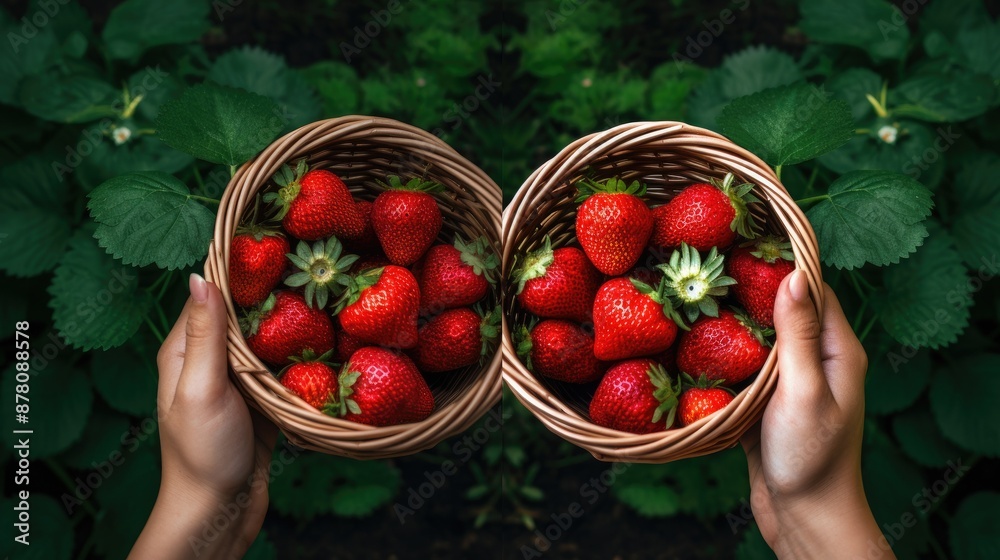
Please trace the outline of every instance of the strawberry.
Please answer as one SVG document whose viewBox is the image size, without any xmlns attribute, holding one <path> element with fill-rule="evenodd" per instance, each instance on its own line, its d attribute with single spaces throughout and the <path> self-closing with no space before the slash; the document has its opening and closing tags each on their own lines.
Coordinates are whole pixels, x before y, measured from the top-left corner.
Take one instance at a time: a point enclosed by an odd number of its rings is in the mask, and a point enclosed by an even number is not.
<svg viewBox="0 0 1000 560">
<path fill-rule="evenodd" d="M 685 243 L 700 251 L 707 251 L 713 247 L 726 248 L 735 241 L 737 234 L 753 239 L 756 226 L 747 207 L 748 203 L 761 202 L 751 192 L 753 185 L 746 183 L 734 186 L 735 176 L 729 172 L 722 181 L 711 179 L 711 184 L 697 183 L 685 188 L 667 203 L 653 210 L 655 225 L 650 243 L 655 247 L 675 248 Z"/>
<path fill-rule="evenodd" d="M 379 347 L 365 347 L 356 351 L 342 368 L 338 377 L 339 386 L 334 401 L 325 408 L 324 412 L 360 423 L 375 426 L 386 426 L 417 422 L 427 418 L 434 409 L 434 398 L 426 382 L 411 360 L 404 355 Z"/>
<path fill-rule="evenodd" d="M 577 237 L 585 253 L 598 270 L 610 276 L 622 275 L 635 265 L 646 246 L 653 228 L 653 215 L 640 197 L 645 194 L 645 187 L 635 180 L 629 185 L 616 177 L 599 182 L 585 180 L 578 183 L 577 187 L 580 194 L 576 201 L 583 202 L 578 210 L 575 225 Z"/>
<path fill-rule="evenodd" d="M 380 193 L 373 204 L 371 219 L 375 233 L 388 259 L 394 264 L 400 266 L 407 266 L 417 261 L 427 250 L 435 240 L 442 226 L 442 217 L 436 201 L 430 193 L 440 192 L 444 189 L 441 184 L 414 178 L 403 184 L 399 177 L 391 176 L 384 192 Z"/>
<path fill-rule="evenodd" d="M 667 350 L 674 342 L 681 322 L 664 296 L 663 289 L 665 282 L 661 282 L 659 289 L 655 289 L 637 280 L 624 277 L 618 277 L 605 282 L 598 291 L 594 303 L 593 312 L 595 337 L 594 354 L 600 360 L 611 361 L 656 354 Z"/>
<path fill-rule="evenodd" d="M 520 265 L 512 272 L 512 281 L 517 284 L 517 295 L 520 305 L 529 312 L 543 318 L 567 319 L 581 323 L 591 322 L 593 300 L 600 285 L 600 274 L 589 261 L 583 251 L 572 246 L 552 250 L 550 238 L 546 235 L 541 248 L 527 253 Z"/>
<path fill-rule="evenodd" d="M 310 307 L 324 308 L 331 296 L 339 297 L 350 282 L 350 278 L 347 272 L 359 257 L 352 254 L 342 255 L 342 245 L 336 237 L 332 237 L 327 240 L 317 240 L 311 246 L 306 242 L 300 241 L 294 254 L 288 253 L 287 257 L 298 270 L 285 279 L 285 284 L 291 287 L 304 287 L 304 299 Z"/>
<path fill-rule="evenodd" d="M 685 383 L 692 385 L 681 393 L 678 403 L 678 414 L 682 425 L 686 426 L 723 409 L 734 400 L 734 395 L 728 390 L 718 386 L 720 381 L 711 382 L 702 376 L 697 382 L 692 381 L 690 377 L 685 377 Z"/>
<path fill-rule="evenodd" d="M 418 332 L 419 342 L 413 354 L 414 360 L 419 369 L 424 372 L 441 372 L 459 369 L 478 363 L 492 354 L 499 331 L 500 311 L 498 307 L 484 316 L 467 307 L 446 310 L 433 318 L 421 327 Z"/>
<path fill-rule="evenodd" d="M 354 252 L 361 254 L 365 254 L 381 252 L 381 247 L 379 243 L 372 224 L 371 217 L 373 206 L 371 201 L 364 200 L 356 201 L 356 207 L 362 218 L 363 226 L 361 235 L 356 238 L 345 243 Z"/>
<path fill-rule="evenodd" d="M 287 364 L 292 356 L 301 356 L 307 348 L 314 353 L 322 355 L 334 348 L 336 340 L 331 319 L 323 310 L 309 307 L 302 295 L 289 291 L 280 291 L 271 295 L 259 306 L 250 311 L 240 322 L 249 347 L 259 358 L 273 365 Z"/>
<path fill-rule="evenodd" d="M 263 200 L 274 204 L 278 209 L 277 217 L 287 232 L 297 238 L 310 241 L 333 236 L 343 239 L 355 239 L 360 237 L 364 230 L 364 220 L 347 187 L 339 177 L 330 171 L 318 169 L 310 170 L 305 159 L 299 159 L 294 170 L 285 163 L 272 179 L 281 187 L 278 191 L 265 194 Z"/>
<path fill-rule="evenodd" d="M 326 361 L 330 356 L 330 352 L 317 358 L 312 352 L 307 350 L 302 357 L 291 357 L 294 363 L 284 369 L 280 376 L 280 383 L 296 394 L 310 405 L 320 410 L 331 400 L 337 388 L 336 371 Z"/>
<path fill-rule="evenodd" d="M 256 226 L 238 229 L 231 243 L 229 262 L 229 286 L 233 301 L 240 306 L 248 308 L 259 304 L 264 301 L 281 280 L 285 266 L 285 255 L 290 249 L 288 240 L 281 233 Z"/>
<path fill-rule="evenodd" d="M 768 236 L 747 243 L 733 250 L 727 261 L 727 272 L 738 283 L 732 288 L 737 301 L 744 307 L 751 318 L 763 327 L 774 327 L 773 309 L 779 286 L 783 279 L 794 270 L 794 256 L 789 242 L 772 236 Z"/>
<path fill-rule="evenodd" d="M 500 263 L 497 256 L 491 249 L 486 238 L 482 237 L 468 244 L 457 236 L 453 245 L 435 245 L 428 250 L 419 269 L 418 281 L 421 291 L 421 311 L 426 314 L 434 314 L 446 309 L 471 305 L 485 296 L 491 284 L 495 282 L 494 271 Z"/>
<path fill-rule="evenodd" d="M 710 381 L 720 380 L 727 385 L 739 383 L 759 371 L 770 353 L 770 344 L 764 336 L 774 335 L 772 330 L 763 331 L 754 323 L 743 315 L 727 310 L 721 310 L 718 317 L 702 317 L 691 326 L 689 331 L 682 334 L 677 346 L 677 368 L 685 373 L 699 377 L 703 375 Z"/>
<path fill-rule="evenodd" d="M 638 434 L 652 433 L 666 430 L 673 425 L 680 386 L 673 382 L 661 366 L 651 359 L 632 359 L 617 364 L 608 370 L 597 389 L 590 403 L 589 410 L 590 419 L 596 424 L 608 428 Z"/>
<path fill-rule="evenodd" d="M 689 322 L 693 322 L 701 314 L 714 317 L 718 315 L 718 306 L 716 298 L 728 295 L 728 287 L 737 282 L 724 274 L 724 257 L 713 247 L 703 261 L 697 250 L 683 242 L 680 249 L 673 252 L 668 263 L 656 266 L 666 275 L 666 288 L 665 293 L 670 299 L 674 308 L 681 308 Z"/>
<path fill-rule="evenodd" d="M 341 329 L 336 330 L 337 345 L 335 357 L 338 363 L 346 363 L 354 352 L 361 348 L 370 345 L 362 339 L 354 336 Z"/>
<path fill-rule="evenodd" d="M 337 304 L 336 311 L 342 328 L 348 333 L 370 343 L 388 347 L 406 349 L 414 347 L 418 340 L 417 324 L 420 295 L 418 284 L 409 270 L 395 265 L 389 265 L 382 268 L 371 269 L 355 276 Z"/>
<path fill-rule="evenodd" d="M 389 260 L 382 254 L 379 252 L 369 254 L 360 258 L 355 263 L 350 269 L 351 274 L 356 274 L 376 268 L 380 268 L 390 264 Z"/>
<path fill-rule="evenodd" d="M 565 320 L 547 319 L 535 325 L 523 326 L 517 332 L 517 352 L 528 369 L 536 374 L 568 383 L 588 383 L 598 380 L 607 369 L 608 364 L 597 359 L 593 353 L 594 337 L 577 324 Z"/>
</svg>

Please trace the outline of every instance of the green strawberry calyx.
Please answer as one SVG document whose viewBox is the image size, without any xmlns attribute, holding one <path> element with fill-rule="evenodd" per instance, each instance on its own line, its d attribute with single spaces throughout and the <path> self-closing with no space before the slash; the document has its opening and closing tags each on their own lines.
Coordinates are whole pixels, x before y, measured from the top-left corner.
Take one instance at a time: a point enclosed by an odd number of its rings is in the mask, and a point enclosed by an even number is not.
<svg viewBox="0 0 1000 560">
<path fill-rule="evenodd" d="M 276 375 L 279 379 L 291 367 L 296 364 L 311 363 L 322 363 L 333 368 L 339 367 L 339 365 L 331 360 L 333 353 L 333 349 L 329 350 L 318 357 L 311 348 L 306 348 L 303 352 L 301 356 L 289 356 L 288 358 L 292 363 L 287 365 Z"/>
<path fill-rule="evenodd" d="M 285 234 L 274 226 L 270 226 L 258 223 L 250 223 L 236 227 L 235 235 L 249 235 L 253 237 L 256 242 L 261 242 L 265 236 L 285 237 Z"/>
<path fill-rule="evenodd" d="M 623 179 L 613 177 L 596 181 L 590 178 L 584 178 L 577 182 L 576 185 L 578 195 L 575 201 L 579 203 L 584 201 L 590 197 L 597 194 L 629 194 L 638 197 L 644 196 L 646 192 L 646 186 L 637 180 L 627 184 Z"/>
<path fill-rule="evenodd" d="M 664 419 L 666 428 L 670 428 L 674 423 L 678 401 L 681 391 L 681 383 L 679 379 L 675 382 L 670 378 L 662 364 L 654 363 L 646 372 L 655 389 L 653 395 L 660 403 L 654 411 L 652 419 L 652 423 L 658 423 Z"/>
<path fill-rule="evenodd" d="M 685 315 L 691 323 L 701 314 L 712 317 L 718 317 L 718 304 L 715 298 L 727 295 L 729 286 L 737 284 L 734 279 L 724 275 L 724 258 L 714 246 L 703 260 L 699 252 L 685 243 L 681 243 L 681 248 L 673 252 L 668 263 L 656 266 L 665 274 L 665 293 L 670 299 L 675 309 L 682 308 Z"/>
<path fill-rule="evenodd" d="M 762 203 L 762 201 L 752 193 L 754 185 L 750 183 L 735 184 L 735 176 L 731 173 L 727 173 L 723 179 L 711 178 L 709 182 L 728 196 L 735 211 L 735 216 L 730 225 L 731 230 L 746 238 L 751 239 L 757 237 L 758 226 L 748 208 L 749 203 Z"/>
<path fill-rule="evenodd" d="M 483 276 L 491 285 L 495 285 L 496 281 L 495 271 L 498 267 L 500 263 L 496 253 L 490 248 L 489 243 L 485 236 L 482 236 L 473 241 L 466 243 L 460 236 L 456 235 L 453 246 L 460 252 L 461 261 L 472 268 L 474 273 L 479 276 Z"/>
<path fill-rule="evenodd" d="M 665 278 L 661 279 L 657 287 L 655 288 L 636 278 L 628 278 L 636 290 L 652 299 L 656 303 L 661 305 L 664 315 L 673 320 L 678 327 L 686 331 L 690 329 L 684 320 L 676 310 L 674 305 L 667 293 L 667 283 Z"/>
<path fill-rule="evenodd" d="M 258 332 L 260 324 L 267 316 L 273 308 L 276 302 L 276 296 L 272 292 L 263 302 L 256 307 L 246 312 L 244 316 L 239 319 L 239 325 L 245 337 L 253 336 Z"/>
<path fill-rule="evenodd" d="M 749 241 L 741 245 L 741 247 L 752 247 L 750 254 L 770 264 L 774 263 L 781 259 L 794 262 L 795 258 L 792 249 L 791 243 L 785 239 L 772 235 L 768 235 L 755 240 Z"/>
<path fill-rule="evenodd" d="M 537 319 L 531 319 L 528 323 L 517 328 L 513 334 L 516 353 L 529 371 L 533 371 L 533 367 L 531 359 L 531 354 L 533 347 L 533 341 L 531 336 L 531 332 L 537 323 Z"/>
<path fill-rule="evenodd" d="M 378 181 L 376 182 L 387 190 L 432 193 L 442 192 L 445 187 L 440 183 L 423 179 L 416 177 L 411 178 L 404 183 L 400 177 L 396 176 L 388 176 L 386 182 Z"/>
<path fill-rule="evenodd" d="M 765 328 L 750 317 L 748 313 L 736 307 L 731 308 L 737 321 L 739 321 L 761 345 L 770 348 L 774 346 L 770 339 L 776 334 L 773 328 Z"/>
<path fill-rule="evenodd" d="M 324 308 L 332 296 L 338 298 L 351 283 L 348 270 L 358 259 L 359 255 L 349 254 L 343 255 L 343 246 L 335 236 L 325 240 L 317 240 L 310 246 L 306 241 L 299 241 L 295 254 L 289 253 L 285 256 L 299 269 L 285 280 L 286 285 L 296 288 L 304 286 L 304 298 L 309 307 Z"/>
<path fill-rule="evenodd" d="M 384 270 L 384 266 L 365 270 L 353 276 L 343 275 L 346 279 L 345 289 L 336 303 L 332 314 L 337 315 L 345 308 L 357 302 L 365 290 L 376 284 L 379 280 Z"/>
<path fill-rule="evenodd" d="M 548 268 L 554 261 L 554 254 L 551 245 L 551 240 L 547 234 L 543 240 L 541 247 L 526 254 L 520 266 L 516 266 L 511 274 L 511 280 L 518 285 L 517 294 L 522 292 L 527 281 L 544 276 Z"/>
<path fill-rule="evenodd" d="M 288 212 L 292 203 L 297 197 L 301 189 L 301 180 L 310 169 L 305 157 L 296 161 L 294 169 L 286 163 L 282 165 L 272 178 L 275 183 L 280 187 L 277 192 L 268 192 L 263 197 L 264 202 L 273 204 L 279 209 L 274 219 L 279 220 L 283 219 Z"/>
<path fill-rule="evenodd" d="M 323 409 L 324 413 L 335 417 L 339 416 L 343 417 L 350 413 L 357 415 L 361 414 L 362 410 L 355 400 L 349 397 L 354 394 L 353 386 L 361 376 L 361 373 L 353 369 L 353 365 L 349 362 L 343 366 L 337 380 L 338 384 L 338 388 L 335 394 L 332 394 L 330 399 L 325 405 Z"/>
<path fill-rule="evenodd" d="M 475 309 L 482 319 L 480 326 L 480 335 L 482 343 L 481 350 L 481 361 L 493 354 L 500 334 L 501 314 L 501 310 L 499 304 L 491 310 L 485 313 L 478 304 Z"/>
<path fill-rule="evenodd" d="M 723 386 L 725 379 L 709 379 L 704 373 L 697 379 L 692 378 L 689 374 L 681 372 L 681 385 L 683 389 L 693 388 L 706 390 L 709 389 L 717 389 L 725 391 L 734 396 L 736 395 L 730 388 Z"/>
</svg>

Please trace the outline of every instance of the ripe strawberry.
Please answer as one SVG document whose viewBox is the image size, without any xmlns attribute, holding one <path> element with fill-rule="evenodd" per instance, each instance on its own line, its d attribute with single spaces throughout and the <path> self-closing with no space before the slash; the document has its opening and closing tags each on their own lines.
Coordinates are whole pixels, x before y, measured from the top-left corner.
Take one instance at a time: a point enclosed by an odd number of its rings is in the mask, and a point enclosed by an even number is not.
<svg viewBox="0 0 1000 560">
<path fill-rule="evenodd" d="M 747 207 L 748 203 L 761 202 L 751 192 L 753 185 L 746 183 L 734 186 L 735 177 L 729 172 L 721 182 L 717 179 L 711 179 L 711 184 L 699 183 L 688 186 L 667 203 L 653 210 L 655 221 L 651 242 L 654 247 L 675 248 L 685 243 L 701 251 L 707 251 L 713 247 L 726 248 L 735 241 L 737 233 L 747 238 L 754 238 L 755 223 Z"/>
<path fill-rule="evenodd" d="M 608 364 L 597 359 L 593 353 L 594 337 L 578 325 L 569 321 L 554 319 L 547 319 L 533 326 L 522 326 L 517 333 L 517 352 L 528 369 L 536 374 L 569 383 L 588 383 L 598 380 L 608 368 Z"/>
<path fill-rule="evenodd" d="M 335 356 L 337 362 L 342 364 L 348 362 L 352 354 L 361 348 L 370 345 L 362 339 L 354 336 L 341 329 L 336 329 L 337 345 Z"/>
<path fill-rule="evenodd" d="M 287 364 L 292 356 L 301 356 L 307 348 L 314 353 L 322 355 L 334 348 L 336 340 L 331 319 L 323 310 L 308 307 L 302 295 L 289 291 L 280 291 L 269 296 L 259 307 L 249 311 L 241 321 L 241 327 L 251 350 L 261 359 L 273 365 Z"/>
<path fill-rule="evenodd" d="M 375 426 L 388 426 L 416 422 L 427 418 L 434 409 L 434 398 L 426 382 L 411 360 L 404 355 L 378 347 L 365 347 L 355 352 L 348 363 L 343 366 L 338 379 L 339 387 L 335 401 L 324 408 L 326 413 L 364 424 Z"/>
<path fill-rule="evenodd" d="M 483 298 L 486 294 L 490 285 L 495 282 L 494 270 L 500 264 L 496 254 L 492 251 L 486 238 L 482 237 L 468 244 L 457 236 L 453 245 L 437 245 L 430 248 L 423 259 L 417 276 L 421 291 L 421 311 L 426 314 L 434 314 L 446 309 L 471 305 Z"/>
<path fill-rule="evenodd" d="M 590 419 L 596 424 L 613 429 L 637 434 L 652 433 L 665 430 L 673 426 L 677 404 L 677 397 L 680 391 L 679 383 L 674 384 L 662 367 L 651 359 L 632 359 L 617 364 L 608 370 L 597 389 L 589 407 Z"/>
<path fill-rule="evenodd" d="M 254 226 L 248 228 L 239 228 L 231 243 L 229 263 L 229 286 L 233 300 L 237 305 L 248 308 L 259 304 L 264 301 L 281 280 L 285 266 L 285 255 L 290 250 L 288 240 L 281 233 Z"/>
<path fill-rule="evenodd" d="M 352 254 L 342 255 L 342 245 L 336 237 L 332 237 L 327 240 L 317 240 L 311 246 L 306 242 L 300 241 L 294 254 L 288 253 L 287 257 L 298 270 L 285 280 L 285 284 L 291 287 L 304 287 L 304 296 L 308 306 L 320 309 L 325 307 L 330 297 L 339 297 L 350 282 L 348 271 L 359 257 Z"/>
<path fill-rule="evenodd" d="M 322 410 L 326 404 L 330 402 L 337 387 L 336 372 L 332 366 L 325 361 L 331 356 L 329 352 L 317 358 L 311 351 L 306 351 L 301 358 L 291 357 L 294 363 L 283 370 L 280 376 L 280 383 L 315 408 Z"/>
<path fill-rule="evenodd" d="M 710 382 L 702 376 L 696 383 L 688 377 L 684 380 L 692 386 L 686 389 L 680 396 L 678 403 L 678 412 L 681 424 L 685 426 L 692 424 L 697 421 L 723 409 L 734 400 L 733 394 L 728 390 L 718 386 L 719 381 Z"/>
<path fill-rule="evenodd" d="M 518 285 L 517 295 L 520 305 L 529 312 L 543 318 L 566 319 L 582 323 L 591 322 L 593 301 L 600 284 L 600 275 L 580 249 L 568 247 L 552 250 L 550 238 L 545 236 L 542 247 L 527 254 L 519 267 L 512 272 L 512 281 Z"/>
<path fill-rule="evenodd" d="M 737 282 L 733 289 L 736 299 L 745 308 L 752 319 L 764 327 L 774 327 L 773 312 L 774 304 L 778 289 L 783 279 L 795 269 L 794 258 L 790 243 L 772 236 L 768 236 L 748 243 L 733 250 L 727 261 L 727 273 Z"/>
<path fill-rule="evenodd" d="M 442 226 L 442 217 L 436 201 L 430 193 L 440 192 L 443 188 L 441 184 L 414 178 L 403 184 L 399 177 L 391 176 L 384 192 L 378 195 L 374 203 L 371 216 L 372 224 L 377 237 L 388 259 L 395 265 L 407 266 L 417 261 L 427 250 L 435 240 Z"/>
<path fill-rule="evenodd" d="M 484 316 L 467 307 L 447 310 L 433 318 L 418 330 L 419 342 L 413 354 L 414 361 L 422 372 L 441 372 L 459 369 L 478 363 L 492 354 L 499 331 L 500 312 L 498 307 Z"/>
<path fill-rule="evenodd" d="M 406 349 L 414 347 L 418 340 L 417 324 L 420 295 L 418 284 L 409 270 L 395 265 L 389 265 L 382 268 L 371 269 L 355 276 L 351 284 L 338 302 L 336 310 L 342 328 L 348 333 L 372 344 L 389 347 Z"/>
<path fill-rule="evenodd" d="M 671 301 L 674 308 L 682 308 L 688 321 L 693 323 L 701 313 L 713 317 L 718 316 L 718 305 L 715 298 L 727 295 L 729 286 L 737 282 L 724 274 L 724 257 L 713 247 L 703 261 L 698 251 L 682 242 L 679 250 L 673 252 L 668 263 L 656 266 L 666 275 L 666 285 L 665 294 Z"/>
<path fill-rule="evenodd" d="M 379 243 L 372 224 L 371 217 L 373 206 L 373 202 L 366 200 L 361 200 L 356 203 L 356 207 L 362 218 L 363 225 L 362 234 L 355 239 L 349 240 L 345 240 L 345 244 L 349 247 L 352 252 L 363 254 L 381 252 L 381 247 Z"/>
<path fill-rule="evenodd" d="M 601 286 L 595 298 L 593 312 L 595 337 L 594 354 L 600 360 L 611 361 L 656 354 L 667 350 L 675 340 L 681 321 L 663 294 L 664 281 L 657 290 L 634 279 L 620 277 L 609 280 Z"/>
<path fill-rule="evenodd" d="M 718 317 L 702 317 L 693 324 L 688 332 L 682 333 L 677 348 L 677 366 L 681 371 L 696 377 L 704 376 L 711 381 L 719 380 L 728 385 L 739 383 L 759 371 L 767 358 L 771 346 L 765 337 L 773 334 L 773 330 L 763 331 L 747 317 L 729 310 L 721 310 Z"/>
<path fill-rule="evenodd" d="M 288 233 L 297 238 L 310 241 L 333 236 L 343 239 L 355 239 L 361 236 L 364 230 L 363 218 L 346 186 L 340 178 L 330 171 L 318 169 L 310 170 L 304 158 L 297 162 L 294 170 L 285 163 L 272 179 L 281 187 L 278 191 L 265 194 L 263 200 L 274 204 L 279 210 L 277 216 Z"/>
<path fill-rule="evenodd" d="M 598 270 L 610 276 L 622 275 L 635 265 L 646 246 L 653 228 L 653 214 L 639 197 L 645 194 L 645 188 L 637 180 L 629 185 L 616 177 L 599 182 L 584 180 L 577 185 L 580 195 L 576 201 L 583 201 L 578 210 L 575 224 L 577 237 L 585 253 Z"/>
</svg>

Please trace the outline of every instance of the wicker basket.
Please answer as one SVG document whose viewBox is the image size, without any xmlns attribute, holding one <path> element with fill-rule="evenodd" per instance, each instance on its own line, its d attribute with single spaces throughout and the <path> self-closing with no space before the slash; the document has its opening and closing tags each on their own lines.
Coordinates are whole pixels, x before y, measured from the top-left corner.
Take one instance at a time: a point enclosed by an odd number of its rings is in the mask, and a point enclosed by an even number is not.
<svg viewBox="0 0 1000 560">
<path fill-rule="evenodd" d="M 629 181 L 636 178 L 648 185 L 646 200 L 662 205 L 686 185 L 712 177 L 721 178 L 728 172 L 756 185 L 754 192 L 766 205 L 753 205 L 754 218 L 768 231 L 789 237 L 798 267 L 806 272 L 811 293 L 818 310 L 822 310 L 823 294 L 817 242 L 811 226 L 769 167 L 754 155 L 718 134 L 679 122 L 641 122 L 622 125 L 576 140 L 534 172 L 524 183 L 503 213 L 503 276 L 508 279 L 515 256 L 537 248 L 546 234 L 551 236 L 553 247 L 564 246 L 575 241 L 575 182 L 590 172 L 601 178 L 617 176 Z M 712 453 L 735 445 L 743 433 L 760 418 L 777 381 L 776 353 L 772 351 L 758 376 L 724 410 L 688 426 L 640 436 L 591 424 L 587 410 L 594 387 L 569 385 L 533 376 L 517 358 L 509 326 L 522 324 L 525 317 L 509 284 L 504 292 L 503 377 L 515 396 L 553 432 L 585 449 L 601 460 L 658 463 Z"/>
<path fill-rule="evenodd" d="M 238 324 L 237 311 L 228 293 L 228 261 L 233 233 L 258 191 L 265 187 L 282 164 L 306 156 L 310 164 L 336 172 L 349 186 L 357 199 L 374 199 L 382 189 L 376 182 L 387 175 L 420 176 L 444 184 L 445 192 L 436 195 L 444 220 L 440 241 L 450 243 L 455 232 L 470 240 L 485 235 L 499 254 L 499 222 L 502 196 L 499 187 L 483 172 L 435 136 L 414 127 L 390 119 L 361 116 L 348 116 L 316 122 L 302 127 L 277 140 L 235 173 L 222 197 L 212 243 L 205 266 L 206 278 L 223 289 L 228 309 L 228 355 L 235 383 L 247 400 L 283 431 L 290 441 L 305 448 L 360 459 L 390 458 L 410 454 L 432 447 L 445 438 L 465 430 L 499 401 L 501 391 L 499 350 L 485 365 L 447 374 L 427 377 L 437 405 L 432 415 L 422 422 L 377 428 L 321 414 L 283 386 L 247 346 Z M 487 296 L 498 302 L 499 293 Z"/>
</svg>

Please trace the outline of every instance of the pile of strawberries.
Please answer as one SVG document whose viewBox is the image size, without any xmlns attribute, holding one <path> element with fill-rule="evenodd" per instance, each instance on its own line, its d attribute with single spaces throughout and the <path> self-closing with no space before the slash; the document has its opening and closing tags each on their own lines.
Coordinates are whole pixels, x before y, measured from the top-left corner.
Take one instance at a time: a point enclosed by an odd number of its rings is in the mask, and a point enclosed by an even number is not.
<svg viewBox="0 0 1000 560">
<path fill-rule="evenodd" d="M 376 427 L 421 421 L 431 414 L 436 404 L 425 375 L 450 373 L 476 364 L 493 352 L 499 331 L 499 309 L 484 311 L 480 308 L 491 292 L 498 260 L 485 238 L 467 241 L 455 235 L 453 244 L 435 244 L 442 227 L 442 215 L 434 195 L 443 185 L 415 178 L 403 183 L 397 176 L 386 177 L 385 190 L 372 202 L 356 200 L 339 176 L 325 169 L 310 169 L 304 159 L 291 166 L 285 164 L 273 178 L 276 187 L 263 196 L 267 217 L 258 222 L 255 215 L 239 227 L 232 241 L 229 262 L 229 282 L 232 299 L 242 310 L 241 326 L 248 345 L 260 359 L 277 369 L 280 383 L 321 412 Z"/>
<path fill-rule="evenodd" d="M 762 235 L 747 206 L 758 202 L 750 184 L 738 184 L 730 173 L 721 181 L 691 184 L 666 203 L 651 210 L 644 200 L 645 186 L 613 178 L 597 182 L 588 179 L 576 184 L 579 194 L 575 228 L 580 247 L 552 248 L 547 236 L 541 248 L 520 257 L 511 276 L 520 306 L 536 317 L 516 330 L 518 353 L 531 372 L 559 382 L 579 384 L 598 383 L 589 407 L 590 420 L 599 425 L 631 433 L 651 433 L 693 423 L 724 408 L 734 399 L 733 389 L 753 377 L 764 366 L 773 342 L 773 307 L 780 281 L 795 268 L 788 240 Z"/>
</svg>

